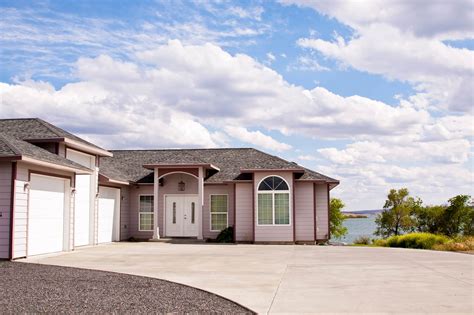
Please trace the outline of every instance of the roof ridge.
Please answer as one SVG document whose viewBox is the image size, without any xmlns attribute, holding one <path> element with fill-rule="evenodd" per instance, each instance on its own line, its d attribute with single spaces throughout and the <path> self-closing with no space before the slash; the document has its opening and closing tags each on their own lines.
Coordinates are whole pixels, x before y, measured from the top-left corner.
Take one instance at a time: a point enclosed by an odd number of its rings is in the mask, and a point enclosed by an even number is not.
<svg viewBox="0 0 474 315">
<path fill-rule="evenodd" d="M 0 139 L 1 137 L 7 147 L 15 154 L 17 155 L 21 155 L 21 153 L 11 144 L 9 139 L 7 138 L 5 134 L 1 133 L 0 134 Z M 19 139 L 17 140 L 22 141 L 24 140 L 19 140 Z"/>
<path fill-rule="evenodd" d="M 40 118 L 35 118 L 35 120 L 36 120 L 40 123 L 46 128 L 52 132 L 58 137 L 65 137 L 60 135 L 59 135 L 55 129 L 51 127 L 53 126 L 52 125 Z M 69 133 L 65 130 L 64 130 L 61 128 L 54 126 L 56 128 L 60 129 L 66 133 Z"/>
<path fill-rule="evenodd" d="M 264 154 L 275 158 L 281 161 L 285 162 L 289 164 L 295 165 L 301 167 L 305 168 L 304 167 L 295 162 L 289 161 L 282 158 L 278 156 L 267 153 L 263 151 L 259 150 L 255 148 L 251 148 L 256 151 Z"/>
<path fill-rule="evenodd" d="M 227 147 L 225 148 L 172 148 L 152 149 L 113 149 L 107 150 L 111 152 L 116 152 L 120 151 L 124 152 L 139 151 L 189 151 L 210 150 L 251 150 L 255 148 L 248 147 L 242 148 L 237 148 Z"/>
</svg>

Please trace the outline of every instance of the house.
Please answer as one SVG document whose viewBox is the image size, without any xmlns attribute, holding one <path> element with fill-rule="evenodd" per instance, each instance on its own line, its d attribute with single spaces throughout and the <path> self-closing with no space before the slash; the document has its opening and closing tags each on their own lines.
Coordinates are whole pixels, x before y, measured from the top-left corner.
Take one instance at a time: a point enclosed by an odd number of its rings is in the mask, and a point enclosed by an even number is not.
<svg viewBox="0 0 474 315">
<path fill-rule="evenodd" d="M 77 247 L 126 240 L 132 237 L 139 239 L 153 239 L 173 237 L 214 238 L 226 227 L 234 226 L 234 241 L 239 242 L 314 243 L 329 240 L 328 204 L 330 190 L 339 184 L 336 180 L 275 156 L 250 148 L 143 150 L 105 150 L 41 119 L 2 119 L 0 123 L 0 259 L 14 259 L 34 255 L 73 250 Z"/>
</svg>

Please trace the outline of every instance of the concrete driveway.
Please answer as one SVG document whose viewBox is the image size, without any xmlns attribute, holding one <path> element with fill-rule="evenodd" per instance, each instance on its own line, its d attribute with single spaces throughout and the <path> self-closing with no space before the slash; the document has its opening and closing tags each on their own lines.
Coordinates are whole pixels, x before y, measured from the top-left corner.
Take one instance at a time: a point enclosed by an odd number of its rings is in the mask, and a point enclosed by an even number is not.
<svg viewBox="0 0 474 315">
<path fill-rule="evenodd" d="M 474 313 L 473 298 L 473 280 L 474 259 L 472 255 L 443 252 L 382 248 L 314 246 L 183 244 L 147 243 L 117 243 L 108 245 L 86 248 L 69 253 L 46 257 L 35 257 L 22 260 L 28 262 L 104 270 L 166 279 L 200 288 L 228 298 L 261 313 L 463 313 L 470 314 Z"/>
</svg>

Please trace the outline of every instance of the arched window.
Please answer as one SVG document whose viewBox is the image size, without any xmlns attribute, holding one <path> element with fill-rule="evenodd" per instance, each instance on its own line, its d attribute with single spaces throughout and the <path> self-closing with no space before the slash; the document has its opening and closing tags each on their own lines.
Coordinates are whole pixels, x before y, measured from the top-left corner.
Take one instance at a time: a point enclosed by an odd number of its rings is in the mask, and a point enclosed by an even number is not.
<svg viewBox="0 0 474 315">
<path fill-rule="evenodd" d="M 283 178 L 276 176 L 269 176 L 261 181 L 258 187 L 258 225 L 290 225 L 290 197 L 289 186 Z"/>
</svg>

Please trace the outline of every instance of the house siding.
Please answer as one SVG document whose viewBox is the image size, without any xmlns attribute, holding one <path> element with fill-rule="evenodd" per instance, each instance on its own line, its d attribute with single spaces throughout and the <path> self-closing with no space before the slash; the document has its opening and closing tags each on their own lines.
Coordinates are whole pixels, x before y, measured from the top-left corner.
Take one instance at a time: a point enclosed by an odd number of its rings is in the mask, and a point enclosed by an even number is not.
<svg viewBox="0 0 474 315">
<path fill-rule="evenodd" d="M 327 240 L 328 238 L 328 188 L 326 184 L 315 184 L 316 198 L 316 211 L 317 233 L 317 240 Z"/>
<path fill-rule="evenodd" d="M 153 195 L 153 185 L 140 185 L 138 186 L 133 186 L 129 188 L 130 194 L 129 193 L 130 198 L 129 205 L 130 212 L 129 221 L 129 237 L 149 239 L 153 237 L 153 231 L 139 231 L 139 195 Z"/>
<path fill-rule="evenodd" d="M 252 183 L 236 183 L 235 198 L 236 231 L 235 229 L 236 237 L 236 241 L 253 241 L 253 221 L 252 217 L 253 213 L 252 198 L 252 191 L 253 187 Z"/>
<path fill-rule="evenodd" d="M 264 171 L 260 172 L 256 172 L 254 175 L 255 205 L 255 242 L 289 242 L 294 241 L 293 236 L 293 207 L 292 202 L 293 186 L 293 174 L 290 172 L 273 172 Z M 273 176 L 273 175 L 281 177 L 285 179 L 288 184 L 290 191 L 290 200 L 289 198 L 290 206 L 290 225 L 257 225 L 258 219 L 258 186 L 261 180 L 268 176 Z"/>
<path fill-rule="evenodd" d="M 14 212 L 13 235 L 13 258 L 27 257 L 27 241 L 28 211 L 28 201 L 29 195 L 28 190 L 25 191 L 24 184 L 29 182 L 29 172 L 34 171 L 63 176 L 73 177 L 74 173 L 65 172 L 29 164 L 28 163 L 18 162 L 17 165 L 17 178 L 15 181 L 15 189 L 14 200 L 15 207 Z M 65 217 L 69 217 L 69 227 L 68 248 L 73 249 L 73 222 L 74 200 L 70 196 L 70 194 L 66 192 L 66 196 L 69 196 L 69 214 Z"/>
<path fill-rule="evenodd" d="M 11 203 L 11 192 L 12 166 L 12 162 L 1 162 L 0 165 L 0 232 L 0 259 L 9 259 L 10 241 L 10 225 Z"/>
<path fill-rule="evenodd" d="M 314 194 L 313 183 L 295 182 L 295 215 L 296 241 L 315 241 L 314 216 Z"/>
<path fill-rule="evenodd" d="M 214 194 L 218 194 L 223 195 L 223 194 L 228 195 L 227 203 L 228 205 L 228 226 L 233 226 L 234 218 L 234 190 L 232 184 L 226 185 L 216 185 L 204 185 L 204 195 L 203 218 L 203 237 L 208 238 L 215 239 L 219 233 L 219 232 L 210 231 L 210 225 L 211 221 L 210 214 L 210 196 Z"/>
<path fill-rule="evenodd" d="M 128 186 L 120 186 L 121 190 L 120 192 L 121 196 L 120 205 L 120 240 L 127 240 L 130 236 L 130 187 Z"/>
</svg>

